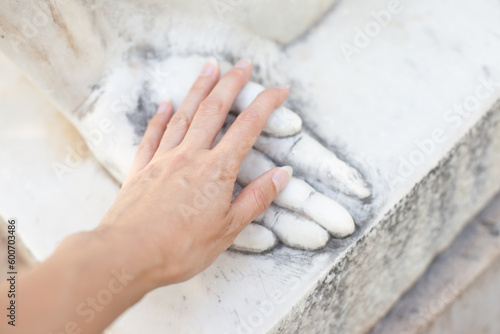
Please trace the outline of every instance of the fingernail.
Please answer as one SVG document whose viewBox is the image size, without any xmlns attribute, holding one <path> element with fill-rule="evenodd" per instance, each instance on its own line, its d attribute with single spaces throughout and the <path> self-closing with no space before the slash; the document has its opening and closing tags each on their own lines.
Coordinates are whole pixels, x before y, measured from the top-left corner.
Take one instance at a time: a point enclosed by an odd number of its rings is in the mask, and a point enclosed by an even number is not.
<svg viewBox="0 0 500 334">
<path fill-rule="evenodd" d="M 205 65 L 200 75 L 205 77 L 207 76 L 211 76 L 214 72 L 217 65 L 217 60 L 216 62 L 215 58 L 210 58 Z"/>
<path fill-rule="evenodd" d="M 242 59 L 238 61 L 234 66 L 234 67 L 241 68 L 246 68 L 250 66 L 251 64 L 251 62 L 247 59 Z"/>
<path fill-rule="evenodd" d="M 274 88 L 279 89 L 285 90 L 290 89 L 290 86 L 288 85 L 281 85 Z"/>
<path fill-rule="evenodd" d="M 157 111 L 157 115 L 158 114 L 166 113 L 171 107 L 171 106 L 170 102 L 163 102 L 159 107 Z"/>
<path fill-rule="evenodd" d="M 293 168 L 289 166 L 285 166 L 280 168 L 273 174 L 272 179 L 278 193 L 280 193 L 286 186 L 291 178 L 293 174 Z"/>
</svg>

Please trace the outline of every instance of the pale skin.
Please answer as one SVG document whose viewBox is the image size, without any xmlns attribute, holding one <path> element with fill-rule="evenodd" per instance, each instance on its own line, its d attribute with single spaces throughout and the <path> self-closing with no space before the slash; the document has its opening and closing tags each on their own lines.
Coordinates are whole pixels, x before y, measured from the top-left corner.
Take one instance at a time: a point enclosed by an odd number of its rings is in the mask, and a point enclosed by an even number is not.
<svg viewBox="0 0 500 334">
<path fill-rule="evenodd" d="M 149 124 L 131 170 L 126 179 L 118 196 L 98 227 L 94 230 L 71 235 L 62 242 L 50 258 L 20 278 L 18 287 L 16 327 L 9 326 L 4 318 L 0 324 L 1 333 L 100 333 L 117 317 L 153 289 L 187 280 L 201 272 L 217 259 L 220 254 L 230 246 L 240 231 L 265 210 L 289 181 L 291 172 L 289 168 L 274 168 L 250 183 L 234 200 L 232 196 L 239 165 L 261 132 L 271 112 L 284 102 L 289 92 L 287 86 L 264 90 L 236 120 L 221 140 L 214 147 L 214 141 L 236 96 L 250 79 L 253 66 L 243 59 L 219 80 L 219 69 L 215 64 L 208 63 L 178 110 L 174 113 L 171 104 L 163 103 Z M 0 287 L 1 305 L 7 305 L 8 285 Z"/>
</svg>

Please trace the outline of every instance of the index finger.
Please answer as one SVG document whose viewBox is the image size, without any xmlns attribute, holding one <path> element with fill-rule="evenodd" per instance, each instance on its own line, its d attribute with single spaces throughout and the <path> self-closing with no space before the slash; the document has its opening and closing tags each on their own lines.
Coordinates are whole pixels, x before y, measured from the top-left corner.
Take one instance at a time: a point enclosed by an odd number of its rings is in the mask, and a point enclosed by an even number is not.
<svg viewBox="0 0 500 334">
<path fill-rule="evenodd" d="M 266 90 L 259 94 L 255 100 L 239 115 L 218 144 L 214 147 L 214 151 L 219 151 L 229 159 L 233 159 L 240 163 L 252 147 L 263 129 L 272 111 L 273 111 L 282 104 L 288 95 L 290 89 L 286 86 L 282 86 L 275 88 Z"/>
</svg>

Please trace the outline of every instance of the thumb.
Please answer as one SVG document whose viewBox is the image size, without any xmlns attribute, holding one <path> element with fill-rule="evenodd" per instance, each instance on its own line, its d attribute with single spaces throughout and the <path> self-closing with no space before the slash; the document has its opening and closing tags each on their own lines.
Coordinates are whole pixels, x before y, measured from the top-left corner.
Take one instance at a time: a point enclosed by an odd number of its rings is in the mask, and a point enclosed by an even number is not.
<svg viewBox="0 0 500 334">
<path fill-rule="evenodd" d="M 238 233 L 247 225 L 261 214 L 273 201 L 281 191 L 285 188 L 293 174 L 293 169 L 289 166 L 274 168 L 263 174 L 246 186 L 234 200 L 231 207 L 231 215 L 233 218 L 233 225 L 237 233 Z"/>
</svg>

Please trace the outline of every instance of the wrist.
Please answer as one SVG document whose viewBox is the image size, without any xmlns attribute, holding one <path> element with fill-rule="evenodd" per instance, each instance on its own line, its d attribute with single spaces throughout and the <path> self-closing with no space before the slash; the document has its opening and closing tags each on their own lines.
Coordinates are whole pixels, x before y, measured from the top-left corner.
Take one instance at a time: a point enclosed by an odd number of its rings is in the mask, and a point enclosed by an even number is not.
<svg viewBox="0 0 500 334">
<path fill-rule="evenodd" d="M 162 249 L 165 245 L 169 245 L 175 248 L 176 240 L 171 240 L 168 235 L 151 234 L 148 228 L 138 228 L 124 219 L 120 220 L 120 224 L 116 223 L 117 219 L 112 219 L 110 224 L 107 218 L 94 230 L 88 233 L 87 237 L 99 241 L 109 254 L 110 261 L 123 267 L 128 269 L 130 273 L 136 277 L 137 282 L 146 293 L 159 287 L 180 282 L 175 271 L 179 266 L 174 265 L 179 261 L 173 261 L 170 256 L 166 256 L 166 252 Z"/>
<path fill-rule="evenodd" d="M 82 333 L 100 333 L 115 319 L 127 309 L 136 303 L 150 290 L 147 282 L 131 263 L 128 257 L 127 249 L 115 244 L 114 239 L 99 231 L 77 233 L 63 240 L 51 257 L 21 278 L 26 294 L 21 294 L 20 303 L 26 305 L 24 311 L 32 315 L 33 323 L 25 323 L 22 332 L 33 332 L 30 326 L 38 325 L 37 332 L 59 332 L 68 326 L 80 329 Z"/>
<path fill-rule="evenodd" d="M 104 228 L 85 232 L 80 232 L 69 236 L 62 241 L 53 256 L 55 262 L 66 264 L 68 274 L 76 278 L 82 277 L 89 281 L 91 275 L 94 282 L 100 282 L 101 288 L 105 288 L 109 285 L 120 285 L 124 288 L 123 292 L 127 294 L 127 300 L 133 301 L 131 305 L 139 300 L 152 289 L 142 266 L 143 262 L 140 258 L 140 253 L 135 250 L 132 242 L 117 230 Z"/>
</svg>

